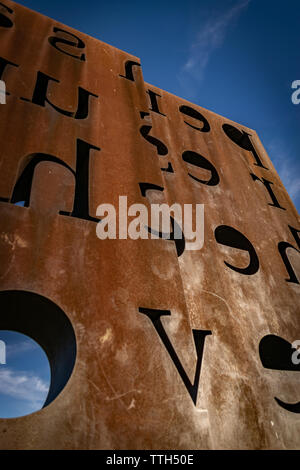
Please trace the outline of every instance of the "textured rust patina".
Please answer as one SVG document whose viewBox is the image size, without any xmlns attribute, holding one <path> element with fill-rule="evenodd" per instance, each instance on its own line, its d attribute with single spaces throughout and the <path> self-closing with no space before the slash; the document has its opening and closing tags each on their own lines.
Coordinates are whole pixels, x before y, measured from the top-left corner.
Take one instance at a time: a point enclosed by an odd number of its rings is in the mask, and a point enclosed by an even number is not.
<svg viewBox="0 0 300 470">
<path fill-rule="evenodd" d="M 263 366 L 259 351 L 260 340 L 269 335 L 276 335 L 290 343 L 300 338 L 299 278 L 300 270 L 296 232 L 300 227 L 299 217 L 255 131 L 144 83 L 139 59 L 12 2 L 5 0 L 1 9 L 0 50 L 2 77 L 9 93 L 6 105 L 1 105 L 0 122 L 1 142 L 0 165 L 0 294 L 6 291 L 22 291 L 38 294 L 55 303 L 71 322 L 76 338 L 76 360 L 71 376 L 57 397 L 40 411 L 17 419 L 0 419 L 0 449 L 266 449 L 300 448 L 300 413 L 283 408 L 273 397 L 291 405 L 300 402 L 299 371 L 275 370 Z M 173 240 L 100 240 L 96 235 L 96 221 L 79 216 L 74 211 L 75 177 L 76 157 L 80 144 L 89 147 L 88 190 L 89 216 L 95 218 L 98 205 L 106 202 L 118 207 L 119 196 L 126 195 L 130 203 L 205 204 L 205 240 L 200 251 L 184 251 L 179 257 Z M 211 332 L 205 338 L 197 397 L 194 401 L 154 324 L 140 309 L 164 310 L 172 313 L 161 317 L 161 323 L 187 375 L 193 383 L 197 358 L 192 330 Z M 248 252 L 222 244 L 218 234 L 223 226 L 235 229 L 251 243 L 259 260 L 259 268 L 252 274 L 238 272 L 231 267 L 246 268 L 250 262 Z M 34 169 L 28 207 L 17 206 L 19 179 L 27 165 L 36 158 L 44 159 Z M 237 145 L 224 133 L 223 124 L 229 124 L 251 135 L 251 141 L 261 162 L 258 166 L 253 153 Z M 210 184 L 211 170 L 201 168 L 182 157 L 188 151 L 201 155 L 214 167 L 220 180 Z M 289 243 L 286 253 L 297 281 L 287 282 L 289 275 L 278 247 L 279 242 Z M 78 106 L 79 87 L 89 93 L 88 108 Z M 51 76 L 46 97 L 52 104 L 41 102 L 41 82 Z M 150 183 L 165 189 L 141 194 L 140 183 Z M 250 174 L 271 182 L 277 205 L 264 184 Z M 209 124 L 208 131 L 204 122 L 186 113 L 191 108 L 201 114 Z M 1 305 L 0 329 L 4 328 L 9 311 Z M 47 329 L 48 316 L 41 309 L 41 315 Z"/>
</svg>

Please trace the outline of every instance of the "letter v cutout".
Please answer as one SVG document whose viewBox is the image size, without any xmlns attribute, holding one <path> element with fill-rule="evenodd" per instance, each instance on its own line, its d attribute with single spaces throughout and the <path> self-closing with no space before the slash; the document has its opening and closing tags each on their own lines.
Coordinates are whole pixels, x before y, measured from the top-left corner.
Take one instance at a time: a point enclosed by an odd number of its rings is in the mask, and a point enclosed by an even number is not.
<svg viewBox="0 0 300 470">
<path fill-rule="evenodd" d="M 148 316 L 164 344 L 180 376 L 195 406 L 196 406 L 200 375 L 205 340 L 205 336 L 213 334 L 210 330 L 192 330 L 195 346 L 196 347 L 197 361 L 194 379 L 194 383 L 192 384 L 184 369 L 176 352 L 162 325 L 160 317 L 163 316 L 170 316 L 171 312 L 168 310 L 163 310 L 144 308 L 139 308 L 139 312 Z"/>
</svg>

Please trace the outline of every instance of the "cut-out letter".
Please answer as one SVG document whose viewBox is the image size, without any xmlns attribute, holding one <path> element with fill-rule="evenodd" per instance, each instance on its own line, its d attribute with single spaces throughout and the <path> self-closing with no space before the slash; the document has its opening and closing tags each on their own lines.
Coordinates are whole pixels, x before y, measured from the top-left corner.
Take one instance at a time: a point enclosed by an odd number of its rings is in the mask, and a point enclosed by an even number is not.
<svg viewBox="0 0 300 470">
<path fill-rule="evenodd" d="M 300 363 L 293 363 L 292 358 L 296 350 L 287 340 L 275 335 L 266 335 L 261 340 L 259 346 L 259 354 L 263 367 L 271 370 L 294 371 L 300 372 Z M 295 413 L 300 413 L 300 401 L 296 403 L 286 403 L 275 397 L 276 402 L 283 408 L 288 411 Z"/>
<path fill-rule="evenodd" d="M 251 177 L 252 177 L 253 181 L 260 181 L 264 185 L 268 192 L 273 202 L 267 204 L 273 207 L 279 208 L 283 210 L 287 210 L 281 206 L 280 205 L 273 191 L 272 190 L 271 185 L 273 185 L 273 183 L 269 181 L 262 177 L 263 178 L 260 178 L 256 175 L 252 173 L 250 173 Z"/>
<path fill-rule="evenodd" d="M 157 97 L 160 97 L 161 99 L 161 95 L 158 94 L 149 89 L 147 92 L 148 96 L 149 95 L 151 103 L 151 108 L 148 108 L 152 111 L 163 116 L 167 116 L 161 112 L 160 112 L 158 104 Z"/>
<path fill-rule="evenodd" d="M 39 71 L 38 70 L 36 84 L 31 101 L 26 98 L 20 98 L 24 101 L 30 101 L 34 104 L 44 107 L 46 103 L 47 103 L 58 112 L 63 115 L 77 119 L 84 119 L 88 117 L 89 109 L 89 97 L 92 96 L 98 99 L 98 96 L 86 90 L 81 87 L 78 87 L 78 104 L 76 112 L 72 111 L 68 111 L 60 108 L 55 105 L 48 99 L 47 94 L 48 87 L 50 80 L 56 83 L 60 83 L 60 81 L 45 74 Z"/>
<path fill-rule="evenodd" d="M 125 75 L 118 75 L 121 77 L 131 81 L 135 81 L 133 73 L 133 67 L 136 66 L 141 66 L 141 64 L 137 62 L 128 60 L 130 61 L 126 61 L 125 66 Z"/>
<path fill-rule="evenodd" d="M 254 165 L 258 166 L 267 170 L 269 169 L 263 165 L 257 152 L 250 138 L 252 136 L 243 130 L 241 131 L 235 127 L 229 124 L 224 124 L 222 127 L 224 132 L 229 138 L 231 140 L 241 148 L 251 152 L 255 159 Z"/>
<path fill-rule="evenodd" d="M 296 252 L 300 253 L 300 241 L 298 233 L 299 234 L 300 230 L 298 230 L 290 226 L 288 226 L 297 244 L 298 248 L 298 249 L 289 243 L 283 241 L 278 243 L 278 249 L 284 263 L 287 271 L 289 275 L 289 279 L 286 279 L 286 282 L 290 282 L 292 283 L 299 284 L 299 282 L 295 274 L 288 257 L 286 252 L 287 248 L 291 248 L 295 250 Z"/>
<path fill-rule="evenodd" d="M 179 107 L 179 111 L 184 114 L 193 118 L 201 122 L 202 123 L 202 127 L 198 127 L 184 120 L 185 124 L 186 124 L 196 130 L 198 130 L 201 132 L 209 132 L 210 130 L 210 126 L 206 118 L 198 111 L 189 106 L 183 105 Z"/>
<path fill-rule="evenodd" d="M 161 310 L 145 308 L 139 308 L 139 312 L 148 316 L 162 341 L 186 388 L 195 406 L 197 402 L 197 396 L 199 385 L 200 374 L 206 336 L 213 333 L 209 330 L 192 330 L 193 336 L 197 357 L 197 361 L 194 379 L 194 383 L 191 382 L 183 367 L 179 358 L 163 326 L 161 322 L 161 316 L 170 316 L 171 312 L 168 310 Z"/>
<path fill-rule="evenodd" d="M 210 173 L 210 178 L 207 180 L 202 180 L 196 177 L 189 173 L 188 174 L 191 178 L 202 184 L 209 186 L 215 186 L 219 184 L 220 180 L 219 176 L 217 171 L 211 162 L 201 155 L 193 151 L 185 151 L 182 155 L 182 159 L 187 163 L 209 171 Z"/>
<path fill-rule="evenodd" d="M 235 229 L 229 226 L 222 225 L 215 228 L 215 237 L 217 242 L 223 245 L 239 249 L 245 251 L 249 253 L 250 259 L 248 266 L 245 268 L 239 268 L 231 265 L 225 261 L 224 262 L 226 266 L 235 271 L 241 274 L 246 275 L 253 275 L 258 271 L 259 267 L 259 260 L 255 250 L 251 243 L 242 233 Z"/>
<path fill-rule="evenodd" d="M 83 41 L 78 37 L 72 33 L 69 32 L 64 30 L 57 27 L 53 27 L 53 32 L 56 33 L 62 33 L 70 37 L 70 39 L 66 39 L 63 37 L 56 36 L 52 36 L 48 38 L 49 43 L 56 49 L 61 52 L 67 55 L 85 62 L 85 54 L 83 53 L 80 55 L 71 54 L 71 53 L 64 49 L 57 46 L 59 45 L 56 44 L 63 44 L 79 49 L 84 49 L 85 45 Z"/>
<path fill-rule="evenodd" d="M 76 167 L 75 171 L 62 160 L 54 156 L 41 153 L 31 155 L 26 159 L 30 159 L 19 176 L 17 181 L 14 187 L 11 199 L 11 203 L 15 204 L 20 201 L 24 201 L 24 206 L 29 208 L 31 189 L 35 169 L 38 164 L 45 161 L 55 163 L 64 167 L 72 173 L 75 178 L 75 184 L 73 209 L 71 213 L 60 210 L 59 214 L 79 218 L 90 221 L 99 222 L 99 219 L 89 216 L 89 166 L 90 150 L 100 150 L 100 148 L 94 146 L 82 140 L 77 139 L 77 146 Z"/>
<path fill-rule="evenodd" d="M 0 13 L 0 27 L 9 28 L 11 28 L 13 25 L 11 18 L 3 14 L 3 10 L 4 12 L 6 10 L 9 14 L 13 14 L 14 13 L 13 10 L 1 2 L 0 3 L 0 9 L 2 10 Z"/>
</svg>

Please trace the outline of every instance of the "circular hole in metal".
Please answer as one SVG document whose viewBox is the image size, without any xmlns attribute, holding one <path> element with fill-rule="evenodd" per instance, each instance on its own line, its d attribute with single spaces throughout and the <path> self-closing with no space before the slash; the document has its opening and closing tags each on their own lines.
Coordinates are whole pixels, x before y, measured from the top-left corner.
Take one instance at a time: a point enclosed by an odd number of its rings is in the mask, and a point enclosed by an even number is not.
<svg viewBox="0 0 300 470">
<path fill-rule="evenodd" d="M 61 308 L 52 301 L 41 295 L 29 291 L 12 290 L 8 291 L 0 291 L 0 330 L 8 330 L 20 333 L 27 336 L 35 341 L 44 351 L 49 361 L 51 378 L 49 391 L 46 399 L 43 408 L 50 404 L 59 394 L 63 390 L 71 375 L 74 367 L 76 356 L 76 340 L 74 330 L 70 321 Z M 0 343 L 0 360 L 2 350 L 2 360 L 3 358 L 3 343 Z"/>
</svg>

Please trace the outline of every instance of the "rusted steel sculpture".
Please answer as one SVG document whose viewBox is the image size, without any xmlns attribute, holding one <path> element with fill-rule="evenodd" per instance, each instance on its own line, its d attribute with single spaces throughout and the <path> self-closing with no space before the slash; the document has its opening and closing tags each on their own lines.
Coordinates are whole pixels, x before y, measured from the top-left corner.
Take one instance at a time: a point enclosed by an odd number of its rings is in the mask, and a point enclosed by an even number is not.
<svg viewBox="0 0 300 470">
<path fill-rule="evenodd" d="M 300 447 L 300 388 L 298 356 L 293 342 L 300 339 L 299 217 L 255 131 L 144 83 L 139 59 L 7 0 L 0 3 L 0 77 L 6 84 L 6 104 L 1 105 L 0 120 L 1 143 L 0 162 L 0 329 L 12 329 L 29 335 L 45 349 L 51 366 L 51 387 L 43 410 L 17 419 L 0 419 L 0 449 L 279 449 Z M 204 204 L 204 243 L 201 249 L 187 251 L 184 239 L 165 239 L 162 233 L 155 239 L 132 238 L 100 239 L 95 232 L 99 222 L 97 207 L 104 203 L 113 205 L 119 212 L 119 196 L 126 196 L 128 206 L 135 204 Z M 174 233 L 176 220 L 171 218 Z"/>
</svg>

